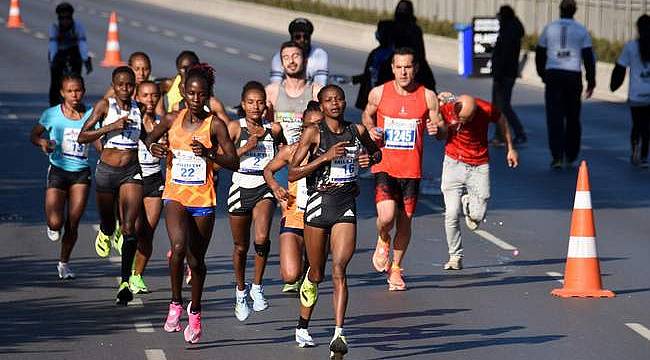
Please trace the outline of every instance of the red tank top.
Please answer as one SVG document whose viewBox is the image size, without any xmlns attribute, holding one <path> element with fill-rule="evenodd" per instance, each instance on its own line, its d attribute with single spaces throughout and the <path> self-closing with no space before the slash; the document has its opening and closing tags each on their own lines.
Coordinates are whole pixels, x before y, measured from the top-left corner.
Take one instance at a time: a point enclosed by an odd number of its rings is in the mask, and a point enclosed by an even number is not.
<svg viewBox="0 0 650 360">
<path fill-rule="evenodd" d="M 382 96 L 377 111 L 377 126 L 384 129 L 384 141 L 382 149 L 382 161 L 372 167 L 372 173 L 385 172 L 394 178 L 410 178 L 417 179 L 421 178 L 423 146 L 423 139 L 428 111 L 425 94 L 425 87 L 421 85 L 413 92 L 406 95 L 399 95 L 395 89 L 395 81 L 384 83 Z"/>
</svg>

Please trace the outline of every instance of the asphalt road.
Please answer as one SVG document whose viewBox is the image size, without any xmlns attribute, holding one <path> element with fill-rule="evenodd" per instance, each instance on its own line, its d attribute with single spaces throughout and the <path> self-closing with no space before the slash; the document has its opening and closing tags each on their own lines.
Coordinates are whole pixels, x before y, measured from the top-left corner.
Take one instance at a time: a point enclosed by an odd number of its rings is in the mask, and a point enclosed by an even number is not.
<svg viewBox="0 0 650 360">
<path fill-rule="evenodd" d="M 362 194 L 358 200 L 360 215 L 357 252 L 349 267 L 350 300 L 345 328 L 351 349 L 349 359 L 551 359 L 647 359 L 650 352 L 650 276 L 646 266 L 650 257 L 650 206 L 649 171 L 630 167 L 628 160 L 629 111 L 625 105 L 591 101 L 583 103 L 583 158 L 589 162 L 601 267 L 605 286 L 619 295 L 612 299 L 558 299 L 548 293 L 561 285 L 555 273 L 563 273 L 577 169 L 550 170 L 542 89 L 517 85 L 513 102 L 529 133 L 530 142 L 520 150 L 521 167 L 507 170 L 502 149 L 492 149 L 492 197 L 483 237 L 463 229 L 466 251 L 465 270 L 452 273 L 441 271 L 447 254 L 439 195 L 432 191 L 422 195 L 414 223 L 414 236 L 404 265 L 409 291 L 389 294 L 384 276 L 373 272 L 370 260 L 376 237 L 371 180 L 362 180 Z M 208 256 L 208 271 L 203 310 L 204 334 L 200 344 L 187 346 L 179 334 L 166 334 L 162 329 L 170 294 L 165 255 L 169 243 L 162 223 L 156 235 L 154 257 L 144 277 L 153 291 L 125 309 L 113 305 L 119 264 L 95 257 L 93 243 L 97 213 L 91 197 L 71 263 L 79 278 L 60 282 L 55 271 L 58 247 L 45 238 L 43 196 L 47 159 L 28 142 L 28 133 L 47 104 L 49 74 L 46 61 L 48 24 L 55 20 L 53 1 L 33 0 L 20 2 L 26 30 L 0 30 L 0 160 L 4 168 L 0 173 L 0 272 L 5 280 L 1 282 L 0 316 L 6 323 L 0 329 L 0 359 L 302 359 L 325 358 L 333 327 L 330 282 L 325 280 L 311 329 L 318 346 L 312 350 L 296 348 L 292 337 L 297 317 L 297 298 L 282 294 L 277 249 L 277 220 L 273 227 L 273 244 L 265 284 L 271 307 L 240 324 L 233 315 L 234 286 L 230 260 L 232 246 L 223 203 L 219 204 L 219 214 Z M 97 70 L 87 78 L 88 100 L 96 100 L 110 83 L 110 70 L 98 66 L 103 57 L 108 11 L 119 10 L 122 57 L 141 49 L 151 56 L 156 77 L 174 73 L 174 59 L 181 49 L 192 49 L 217 69 L 216 95 L 232 106 L 237 103 L 242 84 L 251 79 L 266 82 L 271 56 L 285 37 L 208 18 L 189 16 L 128 1 L 78 1 L 75 15 L 86 27 Z M 491 81 L 484 79 L 461 79 L 449 70 L 433 68 L 440 88 L 489 98 Z M 330 56 L 331 72 L 350 75 L 360 72 L 367 54 L 324 45 Z M 436 190 L 441 172 L 442 145 L 428 138 L 425 145 L 425 190 Z M 357 88 L 345 85 L 349 102 L 348 119 L 358 119 L 360 114 L 353 106 Z M 491 235 L 518 249 L 519 256 L 486 240 Z M 224 173 L 220 196 L 223 200 L 229 176 Z M 8 9 L 9 1 L 2 0 L 0 9 Z"/>
</svg>

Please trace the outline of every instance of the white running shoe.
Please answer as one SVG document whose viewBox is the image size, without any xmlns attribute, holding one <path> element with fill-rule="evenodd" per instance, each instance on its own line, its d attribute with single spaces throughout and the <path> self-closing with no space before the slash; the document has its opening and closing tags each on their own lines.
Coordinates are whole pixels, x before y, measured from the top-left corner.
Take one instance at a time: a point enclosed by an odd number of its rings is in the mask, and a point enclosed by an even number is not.
<svg viewBox="0 0 650 360">
<path fill-rule="evenodd" d="M 448 262 L 444 265 L 443 269 L 446 270 L 461 270 L 463 267 L 462 261 L 462 257 L 461 257 L 457 255 L 450 255 Z"/>
<path fill-rule="evenodd" d="M 295 340 L 299 347 L 301 348 L 310 347 L 314 347 L 315 345 L 313 339 L 309 333 L 307 329 L 296 329 L 295 336 Z"/>
<path fill-rule="evenodd" d="M 48 225 L 46 232 L 48 239 L 52 241 L 53 242 L 60 240 L 61 234 L 61 230 L 51 230 Z"/>
<path fill-rule="evenodd" d="M 246 286 L 245 290 L 239 291 L 236 286 L 236 293 L 235 314 L 236 318 L 240 321 L 245 321 L 249 316 L 251 312 L 250 307 L 247 302 L 248 292 L 248 287 Z"/>
<path fill-rule="evenodd" d="M 252 284 L 250 291 L 250 296 L 253 301 L 253 310 L 257 312 L 267 309 L 269 305 L 267 300 L 264 296 L 264 290 L 263 285 Z"/>
<path fill-rule="evenodd" d="M 57 266 L 58 274 L 60 279 L 74 279 L 76 275 L 71 270 L 68 264 L 68 263 L 59 262 Z"/>
</svg>

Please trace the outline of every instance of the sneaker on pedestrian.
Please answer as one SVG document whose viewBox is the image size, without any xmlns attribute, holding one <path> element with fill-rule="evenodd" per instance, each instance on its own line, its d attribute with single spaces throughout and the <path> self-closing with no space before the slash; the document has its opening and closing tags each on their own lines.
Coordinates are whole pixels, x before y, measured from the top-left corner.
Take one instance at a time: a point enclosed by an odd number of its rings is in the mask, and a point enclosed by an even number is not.
<svg viewBox="0 0 650 360">
<path fill-rule="evenodd" d="M 268 300 L 265 298 L 263 285 L 259 284 L 252 284 L 249 294 L 253 302 L 253 310 L 257 312 L 262 311 L 268 308 Z"/>
<path fill-rule="evenodd" d="M 388 273 L 387 284 L 388 282 L 388 291 L 402 291 L 406 290 L 406 285 L 402 273 L 402 269 L 399 267 L 391 266 Z"/>
<path fill-rule="evenodd" d="M 330 359 L 343 359 L 343 356 L 348 353 L 348 348 L 347 341 L 344 335 L 337 335 L 331 341 L 329 346 L 330 352 Z"/>
<path fill-rule="evenodd" d="M 141 274 L 136 275 L 134 272 L 130 277 L 129 280 L 129 286 L 133 294 L 149 293 L 147 292 L 149 292 L 148 288 L 141 275 Z"/>
<path fill-rule="evenodd" d="M 249 316 L 251 312 L 251 309 L 247 301 L 248 295 L 248 287 L 246 284 L 244 290 L 239 290 L 236 286 L 235 317 L 240 321 L 245 321 Z"/>
<path fill-rule="evenodd" d="M 640 166 L 642 168 L 648 168 L 649 166 L 648 160 L 647 159 L 643 159 L 641 160 L 640 161 L 639 167 Z"/>
<path fill-rule="evenodd" d="M 309 308 L 313 306 L 316 302 L 318 297 L 318 289 L 317 284 L 311 282 L 308 278 L 309 269 L 308 269 L 302 284 L 300 288 L 300 298 L 301 304 L 305 307 Z"/>
<path fill-rule="evenodd" d="M 186 342 L 193 344 L 199 343 L 201 336 L 202 332 L 201 319 L 201 312 L 195 313 L 191 313 L 191 301 L 188 305 L 187 310 L 189 320 L 189 324 L 186 327 L 184 331 L 184 338 Z"/>
<path fill-rule="evenodd" d="M 550 165 L 551 168 L 554 169 L 561 169 L 563 165 L 563 163 L 562 159 L 553 159 Z"/>
<path fill-rule="evenodd" d="M 46 230 L 47 238 L 53 242 L 60 240 L 61 234 L 61 230 L 51 230 L 48 225 Z"/>
<path fill-rule="evenodd" d="M 299 347 L 301 348 L 310 347 L 314 347 L 315 345 L 313 339 L 306 328 L 300 328 L 295 330 L 295 340 Z"/>
<path fill-rule="evenodd" d="M 68 264 L 63 262 L 58 262 L 57 268 L 59 277 L 61 279 L 73 279 L 76 277 L 75 273 L 71 270 Z"/>
<path fill-rule="evenodd" d="M 99 228 L 95 241 L 95 249 L 98 256 L 104 258 L 108 257 L 110 254 L 111 240 L 112 236 L 106 235 Z"/>
<path fill-rule="evenodd" d="M 118 289 L 118 292 L 116 298 L 116 304 L 118 305 L 127 306 L 129 302 L 133 300 L 133 294 L 131 291 L 129 287 L 129 283 L 125 281 L 122 281 Z"/>
<path fill-rule="evenodd" d="M 176 304 L 172 302 L 169 305 L 168 313 L 165 321 L 164 328 L 165 332 L 178 332 L 182 330 L 182 326 L 180 320 L 183 312 L 183 308 L 181 304 Z"/>
<path fill-rule="evenodd" d="M 444 265 L 443 269 L 446 270 L 460 270 L 463 268 L 462 261 L 462 257 L 460 256 L 454 255 L 450 255 L 448 262 Z"/>
<path fill-rule="evenodd" d="M 374 268 L 379 272 L 384 272 L 389 270 L 389 261 L 390 243 L 382 240 L 379 236 L 378 238 L 376 248 L 373 254 L 372 261 Z"/>
<path fill-rule="evenodd" d="M 479 226 L 481 221 L 477 221 L 471 218 L 469 211 L 469 194 L 465 194 L 461 196 L 461 201 L 463 209 L 463 212 L 465 216 L 465 222 L 468 228 L 472 231 L 476 230 Z"/>
</svg>

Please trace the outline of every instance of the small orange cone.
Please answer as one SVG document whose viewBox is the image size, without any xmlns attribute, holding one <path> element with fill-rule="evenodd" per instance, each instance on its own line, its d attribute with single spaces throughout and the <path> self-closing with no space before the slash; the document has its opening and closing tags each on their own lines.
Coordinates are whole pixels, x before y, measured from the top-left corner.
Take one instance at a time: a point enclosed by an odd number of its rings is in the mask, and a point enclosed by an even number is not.
<svg viewBox="0 0 650 360">
<path fill-rule="evenodd" d="M 115 10 L 110 14 L 107 38 L 105 56 L 102 62 L 101 61 L 101 66 L 106 67 L 115 67 L 125 65 L 127 64 L 121 60 L 119 40 L 117 16 Z"/>
<path fill-rule="evenodd" d="M 561 297 L 613 297 L 616 295 L 611 291 L 602 289 L 600 270 L 596 246 L 595 230 L 591 200 L 588 170 L 586 162 L 582 161 L 579 170 L 571 224 L 569 244 L 565 272 L 563 289 L 554 289 L 551 294 Z"/>
<path fill-rule="evenodd" d="M 19 0 L 11 0 L 8 20 L 6 26 L 8 28 L 23 28 L 24 24 L 21 18 L 20 13 L 20 7 Z"/>
</svg>

